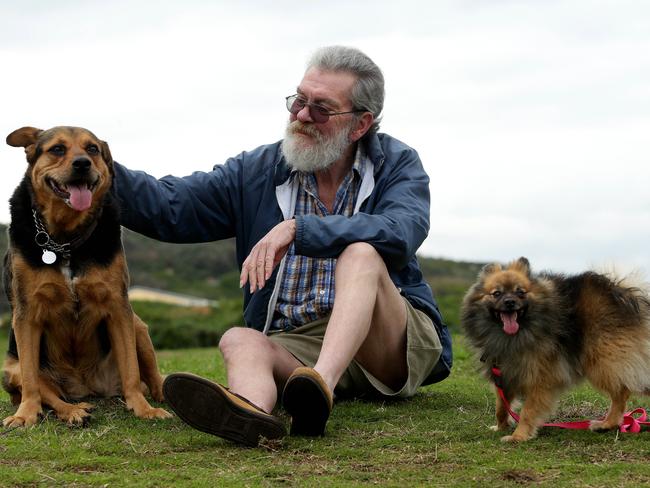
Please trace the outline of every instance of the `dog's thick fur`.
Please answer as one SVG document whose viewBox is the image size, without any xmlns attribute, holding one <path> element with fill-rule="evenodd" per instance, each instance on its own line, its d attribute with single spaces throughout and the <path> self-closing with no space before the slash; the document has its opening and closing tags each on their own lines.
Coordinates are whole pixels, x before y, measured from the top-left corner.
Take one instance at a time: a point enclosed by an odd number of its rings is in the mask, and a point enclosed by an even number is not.
<svg viewBox="0 0 650 488">
<path fill-rule="evenodd" d="M 611 406 L 605 418 L 591 423 L 591 430 L 607 430 L 617 428 L 622 421 L 628 399 L 631 394 L 650 394 L 650 299 L 642 289 L 594 272 L 587 272 L 573 276 L 546 273 L 537 275 L 532 273 L 527 259 L 521 258 L 504 267 L 498 264 L 487 265 L 480 273 L 477 282 L 468 290 L 462 305 L 461 320 L 465 335 L 480 357 L 484 374 L 490 379 L 491 366 L 498 366 L 502 374 L 503 389 L 508 400 L 523 399 L 520 421 L 512 435 L 502 437 L 503 441 L 524 441 L 534 437 L 538 428 L 552 411 L 561 392 L 585 378 L 594 386 L 611 398 Z M 508 413 L 502 399 L 496 394 L 496 424 L 494 430 L 508 429 Z"/>
<path fill-rule="evenodd" d="M 120 237 L 121 233 L 116 205 L 110 193 L 113 177 L 113 162 L 108 145 L 86 129 L 71 127 L 56 127 L 45 131 L 25 126 L 6 137 L 8 145 L 25 148 L 28 165 L 24 178 L 10 200 L 11 220 L 4 272 L 5 289 L 12 308 L 12 325 L 9 348 L 4 365 L 3 385 L 18 408 L 15 414 L 4 419 L 3 424 L 8 427 L 30 426 L 35 424 L 44 404 L 52 408 L 60 419 L 71 424 L 84 423 L 89 417 L 92 404 L 69 402 L 91 396 L 105 397 L 124 395 L 128 408 L 141 418 L 167 418 L 171 415 L 163 409 L 150 406 L 143 393 L 147 388 L 155 400 L 163 401 L 162 380 L 146 325 L 133 312 L 127 298 L 128 273 Z M 57 261 L 48 265 L 42 260 L 43 250 L 35 241 L 37 230 L 33 210 L 50 239 L 58 244 L 71 243 L 70 253 L 57 253 Z"/>
</svg>

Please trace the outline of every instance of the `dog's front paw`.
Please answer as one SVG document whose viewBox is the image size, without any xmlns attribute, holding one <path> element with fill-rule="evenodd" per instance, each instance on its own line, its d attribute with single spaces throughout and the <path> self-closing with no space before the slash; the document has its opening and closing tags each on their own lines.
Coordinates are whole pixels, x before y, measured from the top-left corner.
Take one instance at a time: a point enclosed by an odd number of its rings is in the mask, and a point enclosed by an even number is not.
<svg viewBox="0 0 650 488">
<path fill-rule="evenodd" d="M 501 438 L 501 441 L 505 443 L 515 443 L 527 441 L 535 437 L 536 437 L 537 429 L 530 429 L 523 427 L 519 423 L 519 425 L 511 435 L 505 436 Z"/>
<path fill-rule="evenodd" d="M 535 425 L 528 422 L 520 422 L 515 429 L 512 435 L 502 437 L 501 440 L 503 442 L 510 443 L 514 443 L 527 441 L 537 436 L 537 428 Z"/>
<path fill-rule="evenodd" d="M 151 407 L 136 415 L 141 418 L 148 419 L 166 419 L 171 418 L 174 416 L 165 410 L 166 409 L 158 408 Z"/>
<path fill-rule="evenodd" d="M 7 417 L 3 420 L 3 426 L 8 428 L 27 427 L 33 426 L 37 423 L 38 419 L 38 413 L 33 415 L 23 416 L 15 415 Z"/>
<path fill-rule="evenodd" d="M 527 424 L 523 424 L 519 423 L 512 434 L 501 438 L 501 441 L 505 443 L 517 443 L 527 441 L 535 437 L 536 435 L 537 429 L 532 427 Z"/>
<path fill-rule="evenodd" d="M 69 425 L 86 425 L 90 419 L 91 415 L 90 412 L 94 407 L 94 405 L 87 403 L 80 403 L 76 404 L 69 404 L 64 408 L 59 408 L 56 412 L 57 417 Z"/>
<path fill-rule="evenodd" d="M 20 427 L 30 427 L 35 425 L 38 421 L 39 416 L 42 412 L 40 402 L 28 401 L 23 401 L 14 415 L 8 417 L 3 420 L 3 426 L 11 428 Z"/>
<path fill-rule="evenodd" d="M 168 412 L 161 408 L 156 408 L 151 406 L 142 395 L 136 395 L 126 400 L 128 410 L 133 410 L 133 412 L 137 417 L 147 419 L 163 419 L 170 418 L 173 416 Z"/>
<path fill-rule="evenodd" d="M 512 434 L 513 435 L 509 435 L 501 437 L 501 442 L 506 443 L 515 443 L 527 441 L 531 438 L 518 435 Z"/>
</svg>

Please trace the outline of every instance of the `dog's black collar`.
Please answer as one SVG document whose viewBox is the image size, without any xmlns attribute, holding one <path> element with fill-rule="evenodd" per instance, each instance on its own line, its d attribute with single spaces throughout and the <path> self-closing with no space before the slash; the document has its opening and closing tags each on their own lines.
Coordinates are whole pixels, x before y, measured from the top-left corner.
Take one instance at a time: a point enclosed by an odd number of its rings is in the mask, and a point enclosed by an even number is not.
<svg viewBox="0 0 650 488">
<path fill-rule="evenodd" d="M 56 260 L 48 262 L 45 257 L 48 251 L 62 257 L 64 260 L 69 260 L 71 255 L 71 251 L 81 246 L 90 236 L 96 228 L 98 220 L 98 216 L 92 220 L 91 224 L 86 228 L 84 232 L 69 242 L 60 244 L 53 240 L 47 231 L 46 227 L 39 217 L 39 212 L 33 207 L 32 212 L 36 230 L 35 238 L 34 239 L 36 244 L 43 249 L 43 261 L 47 264 L 52 264 Z"/>
</svg>

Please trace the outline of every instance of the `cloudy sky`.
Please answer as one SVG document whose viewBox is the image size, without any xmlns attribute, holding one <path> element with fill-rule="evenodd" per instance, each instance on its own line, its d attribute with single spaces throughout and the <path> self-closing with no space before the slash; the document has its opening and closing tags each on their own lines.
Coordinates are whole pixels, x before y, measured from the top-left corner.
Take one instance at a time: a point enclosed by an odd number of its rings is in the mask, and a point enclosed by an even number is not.
<svg viewBox="0 0 650 488">
<path fill-rule="evenodd" d="M 535 267 L 568 272 L 610 265 L 650 273 L 650 3 L 644 0 L 590 0 L 318 1 L 132 1 L 27 0 L 0 3 L 0 136 L 22 126 L 77 125 L 87 127 L 109 143 L 116 161 L 158 176 L 206 170 L 229 157 L 281 138 L 288 117 L 283 97 L 294 92 L 310 54 L 320 45 L 341 44 L 358 47 L 370 55 L 385 72 L 387 94 L 382 129 L 417 149 L 431 178 L 431 233 L 419 251 L 423 255 L 474 261 L 509 260 L 525 254 Z M 27 167 L 21 149 L 0 145 L 0 222 L 9 222 L 8 198 Z"/>
</svg>

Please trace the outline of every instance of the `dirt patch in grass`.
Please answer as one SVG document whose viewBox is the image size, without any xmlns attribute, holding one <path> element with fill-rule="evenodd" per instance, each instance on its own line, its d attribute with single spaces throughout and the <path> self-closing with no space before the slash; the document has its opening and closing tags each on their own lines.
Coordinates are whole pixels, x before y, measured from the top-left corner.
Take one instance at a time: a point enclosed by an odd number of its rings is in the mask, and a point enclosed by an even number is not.
<svg viewBox="0 0 650 488">
<path fill-rule="evenodd" d="M 532 470 L 509 470 L 504 472 L 500 475 L 503 480 L 515 482 L 521 484 L 535 483 L 540 481 L 540 477 Z"/>
</svg>

